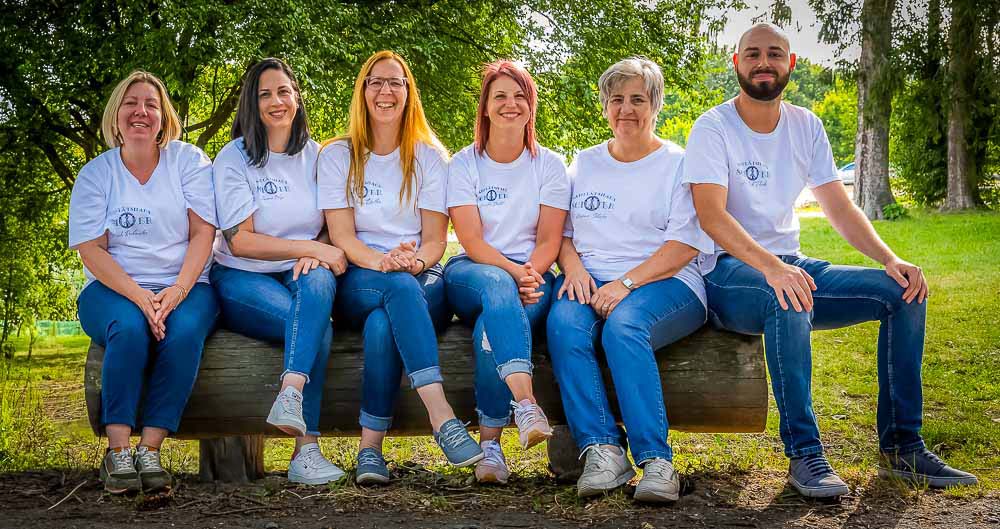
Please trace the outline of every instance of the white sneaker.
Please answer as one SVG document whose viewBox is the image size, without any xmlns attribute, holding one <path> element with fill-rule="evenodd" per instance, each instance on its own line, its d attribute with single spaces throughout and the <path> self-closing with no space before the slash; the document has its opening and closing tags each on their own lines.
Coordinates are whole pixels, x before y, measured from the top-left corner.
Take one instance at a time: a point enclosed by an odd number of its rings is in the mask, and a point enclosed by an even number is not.
<svg viewBox="0 0 1000 529">
<path fill-rule="evenodd" d="M 599 495 L 625 484 L 635 476 L 635 471 L 621 448 L 607 445 L 591 445 L 585 449 L 584 453 L 586 460 L 583 472 L 577 483 L 578 497 L 586 497 Z"/>
<path fill-rule="evenodd" d="M 679 500 L 680 486 L 679 476 L 671 462 L 661 458 L 654 458 L 646 463 L 643 468 L 643 476 L 636 488 L 634 496 L 635 500 L 646 502 L 671 502 Z"/>
<path fill-rule="evenodd" d="M 323 456 L 317 443 L 311 443 L 302 446 L 297 456 L 290 462 L 287 476 L 289 481 L 309 485 L 321 485 L 339 480 L 345 476 L 345 472 L 329 461 Z"/>
<path fill-rule="evenodd" d="M 302 413 L 302 394 L 295 387 L 289 386 L 279 393 L 270 410 L 266 422 L 276 427 L 286 434 L 297 437 L 305 435 L 306 429 Z"/>
<path fill-rule="evenodd" d="M 479 443 L 485 455 L 476 465 L 475 470 L 475 475 L 478 482 L 483 483 L 497 483 L 506 484 L 508 480 L 510 473 L 505 460 L 500 443 L 496 440 L 489 440 Z"/>
<path fill-rule="evenodd" d="M 522 448 L 527 449 L 540 443 L 550 438 L 554 434 L 542 409 L 536 404 L 526 399 L 519 402 L 511 401 L 514 411 L 515 422 L 519 431 L 519 440 Z"/>
</svg>

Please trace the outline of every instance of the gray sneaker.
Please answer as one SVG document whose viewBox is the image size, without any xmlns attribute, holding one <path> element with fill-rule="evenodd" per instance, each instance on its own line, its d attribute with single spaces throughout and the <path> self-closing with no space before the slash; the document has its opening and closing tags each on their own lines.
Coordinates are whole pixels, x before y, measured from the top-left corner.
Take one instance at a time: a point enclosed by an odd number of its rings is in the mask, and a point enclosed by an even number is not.
<svg viewBox="0 0 1000 529">
<path fill-rule="evenodd" d="M 138 492 L 141 488 L 138 474 L 134 464 L 132 448 L 127 448 L 108 449 L 102 463 L 99 475 L 106 491 L 112 494 L 122 494 L 128 492 Z"/>
<path fill-rule="evenodd" d="M 636 487 L 634 499 L 638 501 L 649 502 L 671 502 L 679 500 L 680 490 L 680 483 L 679 476 L 671 462 L 661 458 L 656 458 L 647 462 L 643 467 L 643 476 Z"/>
<path fill-rule="evenodd" d="M 850 493 L 847 485 L 834 471 L 825 457 L 821 454 L 814 454 L 798 458 L 791 458 L 787 480 L 802 496 L 813 498 L 834 498 Z"/>
<path fill-rule="evenodd" d="M 604 447 L 600 445 L 592 445 L 583 450 L 586 457 L 584 469 L 577 483 L 578 497 L 587 497 L 599 495 L 614 489 L 626 483 L 635 476 L 635 471 L 630 462 L 625 456 L 624 450 L 619 447 Z"/>
<path fill-rule="evenodd" d="M 143 492 L 154 492 L 171 489 L 172 483 L 172 475 L 161 466 L 160 455 L 159 450 L 149 448 L 144 446 L 139 446 L 135 452 L 135 466 Z"/>
<path fill-rule="evenodd" d="M 270 410 L 266 422 L 276 427 L 288 435 L 299 437 L 305 435 L 306 429 L 302 413 L 302 394 L 292 386 L 289 386 L 279 393 Z"/>
</svg>

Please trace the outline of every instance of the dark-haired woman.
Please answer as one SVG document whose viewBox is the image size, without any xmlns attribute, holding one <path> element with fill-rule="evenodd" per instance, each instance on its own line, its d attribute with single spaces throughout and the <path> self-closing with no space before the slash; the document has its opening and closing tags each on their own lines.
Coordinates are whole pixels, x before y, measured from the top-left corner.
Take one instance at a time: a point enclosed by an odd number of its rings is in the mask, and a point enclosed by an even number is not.
<svg viewBox="0 0 1000 529">
<path fill-rule="evenodd" d="M 231 330 L 259 339 L 284 344 L 284 365 L 280 389 L 266 422 L 295 437 L 296 445 L 288 471 L 289 481 L 315 485 L 339 480 L 345 473 L 322 456 L 317 442 L 321 400 L 332 335 L 331 312 L 336 289 L 335 275 L 343 272 L 347 264 L 343 252 L 330 244 L 323 230 L 323 212 L 315 208 L 316 194 L 315 167 L 319 145 L 310 138 L 306 113 L 294 74 L 282 60 L 268 58 L 251 67 L 245 77 L 230 142 L 219 153 L 214 163 L 214 178 L 221 236 L 216 238 L 215 264 L 210 276 L 221 301 L 223 324 Z"/>
</svg>

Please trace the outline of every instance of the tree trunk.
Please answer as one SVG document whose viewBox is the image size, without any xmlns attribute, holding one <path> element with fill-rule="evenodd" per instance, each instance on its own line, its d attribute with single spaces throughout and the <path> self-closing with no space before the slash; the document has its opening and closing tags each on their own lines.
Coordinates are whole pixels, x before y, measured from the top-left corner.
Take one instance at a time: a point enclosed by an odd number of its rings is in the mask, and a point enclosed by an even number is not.
<svg viewBox="0 0 1000 529">
<path fill-rule="evenodd" d="M 862 10 L 862 47 L 858 80 L 858 129 L 856 138 L 855 201 L 870 220 L 884 218 L 883 207 L 895 202 L 890 188 L 888 164 L 889 146 L 889 126 L 891 114 L 892 86 L 889 59 L 891 51 L 892 16 L 895 6 L 895 0 L 865 0 Z"/>
<path fill-rule="evenodd" d="M 968 132 L 970 114 L 971 88 L 974 82 L 976 53 L 977 20 L 972 6 L 966 0 L 953 0 L 952 5 L 952 17 L 949 32 L 949 81 L 950 88 L 948 108 L 948 126 L 947 130 L 948 164 L 947 194 L 942 210 L 952 211 L 976 208 L 979 202 L 977 195 L 975 163 L 969 151 Z"/>
</svg>

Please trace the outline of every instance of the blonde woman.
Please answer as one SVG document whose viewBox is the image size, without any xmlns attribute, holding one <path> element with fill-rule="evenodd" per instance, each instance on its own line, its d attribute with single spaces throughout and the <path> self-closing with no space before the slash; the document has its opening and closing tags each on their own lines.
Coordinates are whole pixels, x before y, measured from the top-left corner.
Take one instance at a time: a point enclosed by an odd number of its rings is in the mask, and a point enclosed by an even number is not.
<svg viewBox="0 0 1000 529">
<path fill-rule="evenodd" d="M 356 480 L 360 484 L 386 483 L 390 478 L 382 453 L 382 443 L 391 423 L 403 369 L 425 405 L 436 440 L 452 465 L 467 466 L 483 458 L 483 451 L 469 435 L 444 396 L 434 327 L 446 324 L 449 316 L 439 261 L 445 251 L 447 223 L 445 192 L 447 153 L 427 123 L 412 73 L 403 58 L 389 50 L 371 55 L 357 76 L 346 134 L 327 142 L 318 159 L 318 207 L 324 210 L 332 244 L 344 250 L 350 267 L 339 280 L 336 309 L 354 326 L 363 328 L 365 361 L 360 422 L 362 428 Z"/>
<path fill-rule="evenodd" d="M 135 71 L 115 87 L 103 115 L 102 132 L 110 149 L 85 165 L 78 175 L 71 194 L 69 245 L 79 252 L 88 282 L 78 298 L 79 319 L 85 332 L 105 349 L 102 377 L 101 423 L 108 437 L 108 448 L 99 473 L 107 492 L 116 493 L 159 490 L 170 487 L 172 478 L 160 465 L 159 449 L 165 437 L 177 429 L 197 374 L 204 343 L 220 311 L 212 289 L 208 284 L 208 272 L 216 223 L 211 162 L 199 148 L 179 141 L 181 126 L 162 81 L 147 72 Z M 143 425 L 138 446 L 132 450 L 129 437 L 139 422 Z"/>
</svg>

